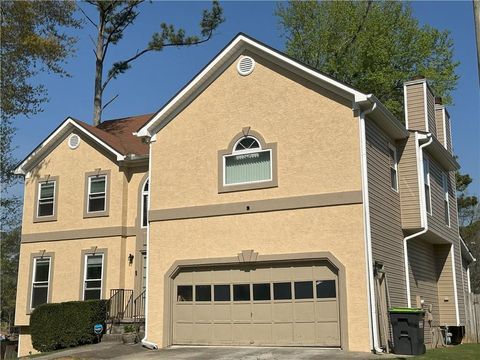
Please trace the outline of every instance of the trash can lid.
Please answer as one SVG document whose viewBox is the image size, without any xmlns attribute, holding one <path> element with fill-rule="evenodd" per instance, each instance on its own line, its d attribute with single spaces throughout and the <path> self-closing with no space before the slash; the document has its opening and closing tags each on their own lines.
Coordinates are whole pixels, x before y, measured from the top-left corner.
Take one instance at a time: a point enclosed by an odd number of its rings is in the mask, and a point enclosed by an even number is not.
<svg viewBox="0 0 480 360">
<path fill-rule="evenodd" d="M 424 313 L 425 311 L 421 309 L 417 308 L 398 307 L 393 307 L 389 309 L 390 314 L 391 313 Z"/>
</svg>

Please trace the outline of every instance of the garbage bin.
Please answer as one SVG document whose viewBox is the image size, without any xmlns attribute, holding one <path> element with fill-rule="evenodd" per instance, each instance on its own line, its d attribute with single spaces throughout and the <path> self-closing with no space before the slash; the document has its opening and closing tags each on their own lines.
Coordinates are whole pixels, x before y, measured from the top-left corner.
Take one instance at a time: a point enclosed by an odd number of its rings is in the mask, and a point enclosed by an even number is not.
<svg viewBox="0 0 480 360">
<path fill-rule="evenodd" d="M 390 320 L 392 325 L 394 346 L 394 354 L 411 355 L 420 355 L 425 353 L 426 349 L 424 343 L 424 312 L 422 309 L 410 308 L 392 308 L 389 310 L 390 316 Z"/>
</svg>

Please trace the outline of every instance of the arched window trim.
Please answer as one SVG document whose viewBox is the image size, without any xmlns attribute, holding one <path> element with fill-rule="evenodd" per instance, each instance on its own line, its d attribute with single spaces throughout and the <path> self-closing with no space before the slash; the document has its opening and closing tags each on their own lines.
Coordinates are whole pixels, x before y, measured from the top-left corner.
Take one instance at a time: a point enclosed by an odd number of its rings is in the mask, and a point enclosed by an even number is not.
<svg viewBox="0 0 480 360">
<path fill-rule="evenodd" d="M 143 184 L 141 188 L 142 189 L 141 194 L 141 202 L 140 206 L 141 208 L 140 227 L 145 229 L 148 225 L 148 208 L 149 186 L 149 178 L 147 177 Z M 145 203 L 147 207 L 146 209 L 145 207 Z M 147 185 L 148 189 L 146 190 Z"/>
<path fill-rule="evenodd" d="M 277 143 L 266 143 L 262 135 L 249 127 L 245 127 L 231 140 L 227 148 L 228 149 L 218 151 L 218 188 L 219 193 L 267 188 L 278 186 L 277 171 Z M 226 184 L 225 179 L 225 164 L 227 156 L 267 152 L 267 150 L 270 154 L 270 160 L 271 164 L 270 169 L 270 178 L 265 180 L 253 181 L 230 184 Z M 258 148 L 242 150 L 235 150 L 238 144 L 245 138 L 252 138 L 256 140 L 259 146 Z"/>
</svg>

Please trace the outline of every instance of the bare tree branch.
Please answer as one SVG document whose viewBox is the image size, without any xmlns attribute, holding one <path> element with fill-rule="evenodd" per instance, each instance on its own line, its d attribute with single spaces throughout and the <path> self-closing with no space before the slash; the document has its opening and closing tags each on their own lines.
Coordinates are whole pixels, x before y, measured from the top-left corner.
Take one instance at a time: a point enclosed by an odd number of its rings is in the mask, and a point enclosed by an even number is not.
<svg viewBox="0 0 480 360">
<path fill-rule="evenodd" d="M 119 94 L 117 94 L 102 107 L 102 111 L 117 98 L 118 98 Z"/>
<path fill-rule="evenodd" d="M 80 6 L 78 6 L 78 7 L 82 13 L 89 21 L 95 28 L 97 28 L 97 24 L 92 20 Z"/>
</svg>

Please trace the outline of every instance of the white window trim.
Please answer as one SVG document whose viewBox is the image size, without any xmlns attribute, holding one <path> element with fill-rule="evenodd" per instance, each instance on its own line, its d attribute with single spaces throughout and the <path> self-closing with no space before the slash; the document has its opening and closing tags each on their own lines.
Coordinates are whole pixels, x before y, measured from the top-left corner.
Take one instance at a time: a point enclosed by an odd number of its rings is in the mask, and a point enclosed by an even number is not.
<svg viewBox="0 0 480 360">
<path fill-rule="evenodd" d="M 88 214 L 95 213 L 102 213 L 106 211 L 107 209 L 107 198 L 108 180 L 108 176 L 105 174 L 102 174 L 98 175 L 93 175 L 88 177 L 88 184 L 87 205 L 87 209 L 86 209 Z M 103 192 L 104 196 L 104 208 L 103 210 L 91 211 L 89 210 L 90 206 L 89 207 L 90 201 L 90 197 L 91 195 L 102 194 L 102 192 L 95 193 L 91 193 L 91 185 L 92 179 L 99 178 L 101 178 L 102 176 L 105 180 L 105 188 Z"/>
<path fill-rule="evenodd" d="M 49 269 L 47 285 L 47 304 L 50 294 L 50 290 L 51 270 L 51 266 L 52 262 L 50 256 L 46 257 L 36 257 L 34 258 L 33 267 L 32 282 L 30 286 L 31 286 L 30 305 L 30 310 L 35 310 L 32 306 L 33 302 L 34 291 L 35 277 L 36 279 L 37 261 L 40 260 L 47 260 L 48 258 L 49 265 Z"/>
<path fill-rule="evenodd" d="M 393 169 L 395 170 L 396 186 L 396 188 L 395 188 L 391 186 L 391 189 L 396 192 L 398 193 L 399 184 L 398 173 L 398 163 L 397 150 L 395 146 L 393 144 L 389 143 L 388 142 L 388 146 L 394 153 L 394 165 Z M 390 164 L 390 154 L 388 154 L 389 156 L 389 168 L 392 169 L 392 167 Z M 391 183 L 391 178 L 390 181 Z"/>
<path fill-rule="evenodd" d="M 241 138 L 236 142 L 232 148 L 233 150 L 231 154 L 223 155 L 223 185 L 224 187 L 258 183 L 269 182 L 273 180 L 272 149 L 263 149 L 259 140 L 253 136 L 247 136 Z M 226 184 L 226 159 L 229 157 L 247 154 L 262 153 L 265 152 L 269 152 L 270 156 L 270 175 L 268 179 L 252 181 L 232 183 L 233 184 Z M 239 150 L 235 150 L 237 146 L 243 139 L 248 138 L 254 139 L 257 142 L 259 146 L 258 148 Z"/>
<path fill-rule="evenodd" d="M 447 221 L 446 226 L 451 227 L 451 223 L 450 216 L 451 218 L 450 209 L 449 193 L 448 188 L 448 176 L 446 172 L 442 172 L 442 184 L 444 195 L 444 207 L 446 203 L 446 210 L 448 222 Z M 444 210 L 444 215 L 445 213 L 445 208 Z"/>
<path fill-rule="evenodd" d="M 147 197 L 147 211 L 148 213 L 149 195 L 150 186 L 149 182 L 149 178 L 147 178 L 142 187 L 141 198 L 141 210 L 140 227 L 143 228 L 147 228 L 148 226 L 148 218 L 147 220 L 147 224 L 145 225 L 143 225 L 143 220 L 145 215 L 144 212 L 144 200 L 145 194 Z M 148 191 L 145 191 L 145 186 L 148 182 L 149 186 L 149 187 Z"/>
<path fill-rule="evenodd" d="M 55 193 L 56 195 L 56 181 L 54 180 L 50 180 L 48 181 L 43 181 L 38 183 L 38 188 L 37 209 L 37 218 L 44 218 L 51 217 L 55 216 L 55 212 L 56 198 Z M 48 183 L 53 183 L 54 187 L 53 188 L 53 200 L 52 204 L 53 208 L 52 214 L 48 215 L 39 215 L 40 209 L 41 190 L 41 186 L 44 184 L 50 184 Z"/>
<path fill-rule="evenodd" d="M 427 214 L 432 215 L 432 197 L 430 179 L 430 161 L 428 157 L 424 154 L 423 162 L 424 180 L 424 185 L 427 185 L 429 194 L 428 198 L 429 202 L 429 206 L 427 208 L 427 205 L 425 210 L 426 210 Z M 427 210 L 430 209 L 430 211 Z M 427 200 L 426 198 L 425 201 Z"/>
<path fill-rule="evenodd" d="M 100 299 L 102 299 L 103 290 L 104 284 L 103 285 L 104 273 L 104 258 L 105 258 L 103 253 L 93 254 L 95 253 L 88 253 L 90 254 L 85 254 L 84 263 L 84 270 L 83 283 L 82 300 L 85 300 L 85 295 L 86 285 L 87 279 L 86 279 L 88 264 L 88 257 L 91 256 L 96 256 L 101 255 L 102 257 L 102 268 L 100 280 L 101 284 L 100 289 Z M 91 279 L 88 281 L 98 281 L 98 279 L 93 280 Z"/>
</svg>

